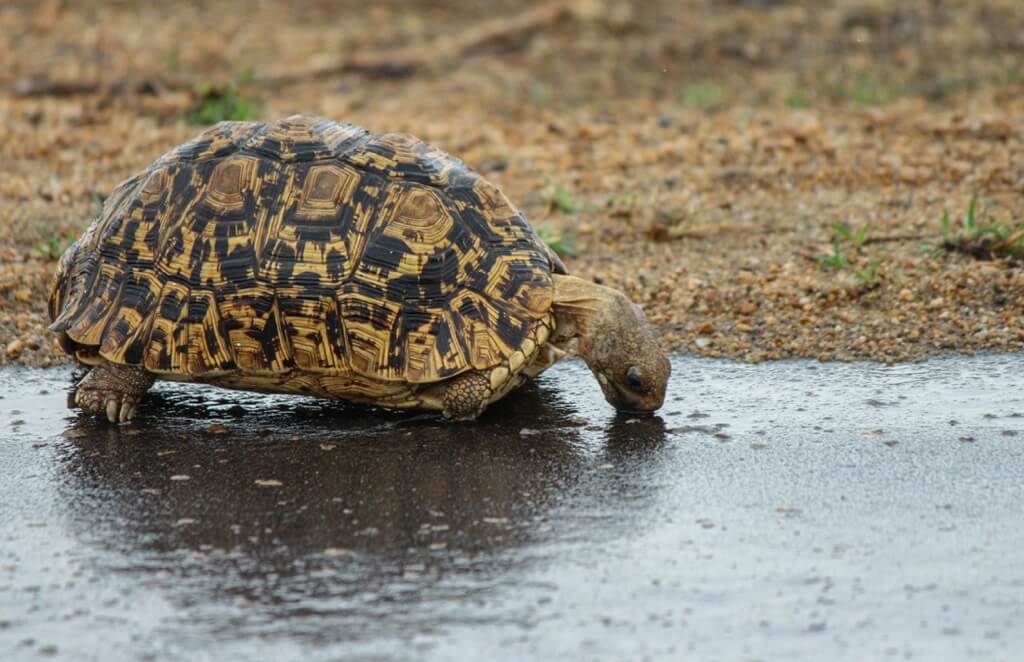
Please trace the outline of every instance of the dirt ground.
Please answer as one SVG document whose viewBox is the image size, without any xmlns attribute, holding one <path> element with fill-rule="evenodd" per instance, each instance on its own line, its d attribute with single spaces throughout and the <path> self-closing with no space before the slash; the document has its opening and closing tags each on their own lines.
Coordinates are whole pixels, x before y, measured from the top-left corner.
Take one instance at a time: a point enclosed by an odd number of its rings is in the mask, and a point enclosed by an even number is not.
<svg viewBox="0 0 1024 662">
<path fill-rule="evenodd" d="M 243 104 L 236 112 L 260 120 L 300 112 L 349 121 L 375 131 L 408 131 L 464 159 L 500 186 L 535 225 L 572 243 L 569 270 L 623 289 L 644 306 L 673 350 L 758 361 L 792 356 L 899 361 L 942 351 L 1019 350 L 1024 346 L 1024 285 L 1018 225 L 1024 223 L 1024 4 L 1016 0 L 797 1 L 769 0 L 568 0 L 564 3 L 348 1 L 289 3 L 145 3 L 13 2 L 0 7 L 0 281 L 0 361 L 44 365 L 62 360 L 46 330 L 46 293 L 57 256 L 95 216 L 104 197 L 122 180 L 201 130 L 197 115 L 216 113 L 216 90 Z M 972 225 L 964 227 L 971 200 L 977 200 Z"/>
</svg>

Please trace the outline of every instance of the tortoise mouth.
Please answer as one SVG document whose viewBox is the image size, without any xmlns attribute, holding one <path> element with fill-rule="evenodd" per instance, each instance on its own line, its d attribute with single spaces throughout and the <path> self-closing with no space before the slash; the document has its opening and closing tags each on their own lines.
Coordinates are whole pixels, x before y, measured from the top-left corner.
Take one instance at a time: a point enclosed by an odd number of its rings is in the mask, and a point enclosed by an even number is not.
<svg viewBox="0 0 1024 662">
<path fill-rule="evenodd" d="M 608 384 L 609 388 L 605 390 L 607 400 L 621 413 L 636 414 L 650 414 L 661 407 L 662 403 L 661 400 L 653 404 L 647 402 L 643 396 L 631 392 L 609 380 Z"/>
</svg>

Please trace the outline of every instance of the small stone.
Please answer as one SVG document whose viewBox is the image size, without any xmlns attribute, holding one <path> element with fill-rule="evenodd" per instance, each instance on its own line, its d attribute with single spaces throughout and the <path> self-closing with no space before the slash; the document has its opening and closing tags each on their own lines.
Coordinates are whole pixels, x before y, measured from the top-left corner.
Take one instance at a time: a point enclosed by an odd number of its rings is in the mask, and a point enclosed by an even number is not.
<svg viewBox="0 0 1024 662">
<path fill-rule="evenodd" d="M 912 301 L 914 298 L 913 292 L 907 288 L 903 288 L 899 293 L 899 300 L 906 302 Z"/>
<path fill-rule="evenodd" d="M 705 321 L 698 327 L 697 332 L 702 335 L 708 335 L 714 332 L 714 327 L 713 323 L 709 321 Z"/>
<path fill-rule="evenodd" d="M 253 482 L 258 486 L 263 487 L 280 487 L 284 485 L 282 481 L 275 479 L 257 479 Z"/>
<path fill-rule="evenodd" d="M 21 355 L 24 349 L 24 344 L 20 339 L 16 339 L 8 344 L 5 354 L 8 360 L 15 360 Z"/>
<path fill-rule="evenodd" d="M 225 434 L 229 432 L 229 428 L 223 424 L 219 423 L 215 423 L 207 426 L 207 432 L 210 434 Z"/>
<path fill-rule="evenodd" d="M 757 311 L 758 306 L 755 303 L 747 301 L 740 305 L 739 310 L 740 314 L 748 315 L 752 314 Z"/>
<path fill-rule="evenodd" d="M 336 448 L 336 444 L 323 443 L 319 445 L 319 446 L 321 450 L 328 451 L 334 450 Z"/>
<path fill-rule="evenodd" d="M 15 300 L 22 303 L 27 303 L 31 302 L 32 298 L 32 293 L 30 289 L 26 288 L 22 288 L 15 290 L 14 295 Z"/>
<path fill-rule="evenodd" d="M 176 475 L 172 475 L 169 480 L 176 481 L 187 481 L 191 478 L 189 475 L 181 474 Z"/>
</svg>

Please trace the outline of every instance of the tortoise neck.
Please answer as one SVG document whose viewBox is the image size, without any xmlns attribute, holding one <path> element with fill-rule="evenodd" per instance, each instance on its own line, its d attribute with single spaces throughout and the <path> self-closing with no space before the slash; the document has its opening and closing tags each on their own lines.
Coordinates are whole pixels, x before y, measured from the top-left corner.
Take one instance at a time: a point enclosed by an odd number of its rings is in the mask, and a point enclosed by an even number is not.
<svg viewBox="0 0 1024 662">
<path fill-rule="evenodd" d="M 589 341 L 599 326 L 601 321 L 613 308 L 612 303 L 619 297 L 623 296 L 620 292 L 574 276 L 552 274 L 554 289 L 553 310 L 556 322 L 556 330 L 552 342 L 560 346 L 576 341 Z"/>
</svg>

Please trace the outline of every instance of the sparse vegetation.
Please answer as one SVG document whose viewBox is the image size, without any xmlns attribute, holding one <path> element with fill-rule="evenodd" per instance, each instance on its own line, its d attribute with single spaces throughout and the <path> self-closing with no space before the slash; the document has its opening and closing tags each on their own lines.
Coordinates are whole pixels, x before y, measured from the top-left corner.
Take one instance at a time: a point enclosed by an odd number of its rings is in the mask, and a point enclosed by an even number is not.
<svg viewBox="0 0 1024 662">
<path fill-rule="evenodd" d="M 805 109 L 811 107 L 811 99 L 809 95 L 804 92 L 797 90 L 792 90 L 785 95 L 785 102 L 790 108 L 797 109 Z"/>
<path fill-rule="evenodd" d="M 556 233 L 545 227 L 540 227 L 536 229 L 536 233 L 560 258 L 573 257 L 577 256 L 572 237 L 566 234 Z"/>
<path fill-rule="evenodd" d="M 847 258 L 843 255 L 839 237 L 833 237 L 832 245 L 833 249 L 832 255 L 823 255 L 818 258 L 823 266 L 836 270 L 842 269 L 849 265 Z"/>
<path fill-rule="evenodd" d="M 552 96 L 548 88 L 541 82 L 535 80 L 530 87 L 529 96 L 529 100 L 532 105 L 538 108 L 543 108 L 549 106 L 552 100 Z"/>
<path fill-rule="evenodd" d="M 832 225 L 833 229 L 839 237 L 853 244 L 855 248 L 859 248 L 863 246 L 867 239 L 867 234 L 870 228 L 870 223 L 865 224 L 855 231 L 850 228 L 850 226 L 844 223 L 837 223 Z"/>
<path fill-rule="evenodd" d="M 925 247 L 937 258 L 947 252 L 957 252 L 974 256 L 979 259 L 1019 258 L 1024 255 L 1024 224 L 1019 223 L 1015 224 L 997 220 L 987 223 L 980 223 L 976 197 L 972 197 L 959 229 L 954 227 L 948 211 L 944 211 L 940 224 L 942 232 L 942 240 L 940 244 L 926 243 Z"/>
<path fill-rule="evenodd" d="M 553 185 L 549 180 L 545 186 L 548 191 L 547 196 L 551 208 L 567 214 L 575 214 L 585 210 L 585 205 L 578 201 L 571 190 L 560 185 Z"/>
<path fill-rule="evenodd" d="M 106 196 L 98 191 L 93 190 L 89 192 L 89 197 L 91 202 L 94 206 L 97 213 L 101 212 L 103 208 L 105 202 Z"/>
<path fill-rule="evenodd" d="M 863 106 L 875 106 L 884 105 L 892 102 L 906 91 L 896 86 L 882 81 L 870 73 L 861 73 L 852 80 L 840 80 L 829 85 L 829 93 L 833 100 L 839 102 L 850 102 Z"/>
<path fill-rule="evenodd" d="M 846 223 L 837 223 L 832 225 L 834 233 L 832 240 L 832 254 L 819 256 L 819 261 L 823 266 L 836 271 L 848 269 L 858 281 L 865 285 L 869 284 L 875 280 L 882 263 L 881 258 L 875 258 L 865 267 L 858 267 L 860 251 L 867 241 L 870 224 L 869 222 L 854 230 Z M 857 257 L 848 258 L 843 252 L 843 242 L 850 244 Z"/>
<path fill-rule="evenodd" d="M 176 72 L 180 70 L 181 66 L 181 51 L 180 46 L 174 45 L 166 52 L 165 57 L 167 69 L 172 72 Z"/>
<path fill-rule="evenodd" d="M 721 87 L 709 82 L 702 82 L 688 85 L 684 88 L 683 97 L 686 104 L 707 110 L 719 107 L 723 105 L 725 98 L 725 94 Z"/>
<path fill-rule="evenodd" d="M 75 237 L 67 237 L 52 233 L 45 240 L 38 243 L 33 247 L 35 253 L 47 261 L 58 261 L 70 245 L 75 242 Z"/>
<path fill-rule="evenodd" d="M 850 94 L 853 101 L 861 105 L 883 105 L 892 102 L 898 95 L 897 89 L 880 81 L 872 75 L 864 74 L 857 77 Z"/>
<path fill-rule="evenodd" d="M 258 103 L 247 96 L 246 87 L 252 80 L 252 73 L 244 72 L 228 85 L 219 87 L 204 82 L 196 91 L 196 100 L 185 116 L 189 124 L 208 125 L 224 121 L 245 121 L 253 118 L 258 110 Z"/>
<path fill-rule="evenodd" d="M 873 281 L 881 264 L 881 259 L 875 258 L 865 269 L 854 269 L 854 275 L 862 284 L 868 284 Z"/>
</svg>

